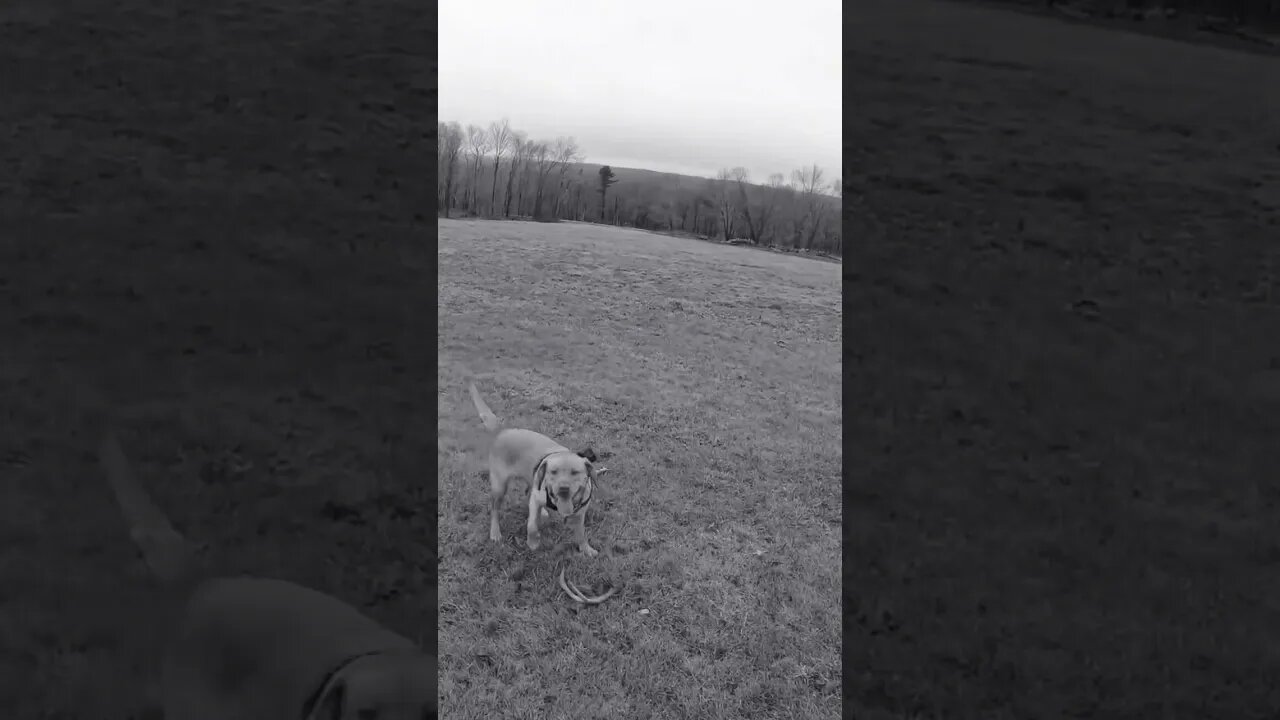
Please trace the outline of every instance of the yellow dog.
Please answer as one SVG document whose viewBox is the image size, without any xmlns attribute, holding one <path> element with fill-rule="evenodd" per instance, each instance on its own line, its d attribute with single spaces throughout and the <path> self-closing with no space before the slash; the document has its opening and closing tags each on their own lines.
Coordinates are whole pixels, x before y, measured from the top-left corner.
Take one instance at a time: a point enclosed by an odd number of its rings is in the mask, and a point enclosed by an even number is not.
<svg viewBox="0 0 1280 720">
<path fill-rule="evenodd" d="M 166 720 L 423 720 L 437 717 L 436 660 L 409 640 L 385 628 L 347 604 L 331 596 L 282 580 L 250 577 L 208 577 L 198 570 L 190 545 L 177 533 L 137 480 L 113 431 L 108 430 L 102 438 L 99 458 L 134 539 L 149 567 L 165 587 L 166 607 L 159 619 L 171 621 L 161 655 L 156 699 Z"/>
<path fill-rule="evenodd" d="M 510 480 L 517 477 L 530 480 L 530 493 L 528 503 L 527 546 L 536 551 L 540 546 L 539 518 L 549 509 L 571 524 L 578 551 L 588 557 L 595 557 L 599 552 L 588 543 L 585 533 L 585 516 L 592 499 L 597 474 L 594 451 L 590 448 L 573 451 L 542 434 L 527 429 L 513 428 L 502 429 L 498 419 L 481 398 L 474 384 L 470 384 L 469 391 L 482 423 L 487 430 L 496 433 L 489 455 L 489 477 L 491 485 L 490 512 L 490 539 L 496 542 L 502 540 L 498 514 Z"/>
</svg>

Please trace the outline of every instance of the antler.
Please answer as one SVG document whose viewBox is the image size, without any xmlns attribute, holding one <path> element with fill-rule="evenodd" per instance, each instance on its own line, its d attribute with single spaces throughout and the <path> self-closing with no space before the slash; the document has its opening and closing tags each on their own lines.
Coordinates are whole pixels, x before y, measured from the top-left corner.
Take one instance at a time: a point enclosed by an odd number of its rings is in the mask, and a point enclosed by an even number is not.
<svg viewBox="0 0 1280 720">
<path fill-rule="evenodd" d="M 617 592 L 618 588 L 611 588 L 605 593 L 599 596 L 592 597 L 586 595 L 575 585 L 565 579 L 565 570 L 562 568 L 559 578 L 559 583 L 561 587 L 568 596 L 575 601 L 581 604 L 594 605 L 602 603 Z"/>
</svg>

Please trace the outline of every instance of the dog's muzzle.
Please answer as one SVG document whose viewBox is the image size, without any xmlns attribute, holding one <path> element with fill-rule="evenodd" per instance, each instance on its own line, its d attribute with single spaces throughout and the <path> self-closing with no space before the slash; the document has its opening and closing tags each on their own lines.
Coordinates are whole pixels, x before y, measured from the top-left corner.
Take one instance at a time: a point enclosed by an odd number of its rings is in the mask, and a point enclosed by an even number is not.
<svg viewBox="0 0 1280 720">
<path fill-rule="evenodd" d="M 590 487 L 583 493 L 584 497 L 580 502 L 574 502 L 571 496 L 567 498 L 562 496 L 558 499 L 569 509 L 562 509 L 562 506 L 557 504 L 556 499 L 557 496 L 551 492 L 549 488 L 545 488 L 545 502 L 547 507 L 560 514 L 562 518 L 567 518 L 573 516 L 587 506 L 591 499 Z"/>
</svg>

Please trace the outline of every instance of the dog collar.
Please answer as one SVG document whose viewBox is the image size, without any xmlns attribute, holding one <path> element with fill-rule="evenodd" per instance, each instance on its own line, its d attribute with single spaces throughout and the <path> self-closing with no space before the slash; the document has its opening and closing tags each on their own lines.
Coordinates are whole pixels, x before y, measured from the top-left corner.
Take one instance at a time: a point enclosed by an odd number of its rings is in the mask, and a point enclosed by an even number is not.
<svg viewBox="0 0 1280 720">
<path fill-rule="evenodd" d="M 545 488 L 545 477 L 539 481 L 538 491 L 544 492 L 545 505 L 558 512 L 558 508 L 552 499 L 551 493 L 547 492 Z M 536 468 L 540 467 L 544 461 L 552 455 L 562 451 L 553 451 L 542 456 L 534 466 Z"/>
<path fill-rule="evenodd" d="M 318 687 L 307 699 L 303 704 L 299 716 L 305 720 L 313 720 L 319 704 L 334 683 L 338 675 L 345 669 L 356 661 L 365 657 L 381 654 L 386 651 L 378 650 L 361 653 L 345 659 L 323 676 Z"/>
<path fill-rule="evenodd" d="M 534 465 L 535 470 L 541 466 L 544 461 L 552 455 L 561 451 L 553 451 L 542 456 Z M 545 478 L 539 481 L 538 490 L 543 490 Z"/>
</svg>

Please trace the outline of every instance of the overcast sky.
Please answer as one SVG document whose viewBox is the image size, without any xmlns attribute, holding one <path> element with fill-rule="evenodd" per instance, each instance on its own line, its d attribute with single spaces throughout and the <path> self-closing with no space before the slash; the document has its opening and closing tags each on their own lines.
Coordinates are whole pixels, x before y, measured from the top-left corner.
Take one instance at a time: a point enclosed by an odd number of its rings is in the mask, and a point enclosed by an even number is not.
<svg viewBox="0 0 1280 720">
<path fill-rule="evenodd" d="M 507 117 L 513 127 L 541 140 L 573 135 L 588 162 L 709 176 L 722 167 L 745 166 L 753 182 L 764 182 L 771 172 L 782 172 L 789 180 L 791 170 L 817 162 L 830 180 L 841 176 L 841 3 L 837 0 L 801 0 L 756 4 L 726 0 L 661 0 L 639 3 L 616 0 L 441 0 L 439 7 L 439 120 L 482 125 Z"/>
</svg>

